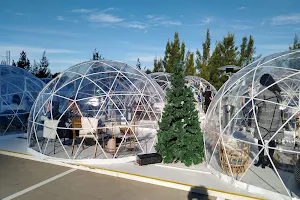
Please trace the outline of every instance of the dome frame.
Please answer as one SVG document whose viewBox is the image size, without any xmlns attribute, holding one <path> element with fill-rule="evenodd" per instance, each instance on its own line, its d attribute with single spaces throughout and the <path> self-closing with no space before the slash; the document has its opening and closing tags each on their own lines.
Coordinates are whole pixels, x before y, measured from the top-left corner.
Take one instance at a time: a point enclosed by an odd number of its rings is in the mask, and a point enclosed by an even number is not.
<svg viewBox="0 0 300 200">
<path fill-rule="evenodd" d="M 78 117 L 82 118 L 93 118 L 105 123 L 109 120 L 104 119 L 104 114 L 107 118 L 108 113 L 106 113 L 107 108 L 116 115 L 112 127 L 106 126 L 107 129 L 114 129 L 117 125 L 121 119 L 122 123 L 128 127 L 121 139 L 119 146 L 117 146 L 113 155 L 107 155 L 109 154 L 100 143 L 93 133 L 93 136 L 97 147 L 99 147 L 101 155 L 95 157 L 100 158 L 113 159 L 118 157 L 124 142 L 130 137 L 134 140 L 142 153 L 153 151 L 153 149 L 156 139 L 156 134 L 152 132 L 151 144 L 145 144 L 150 146 L 146 148 L 140 143 L 141 133 L 137 134 L 134 130 L 140 131 L 148 128 L 155 129 L 161 116 L 161 109 L 163 105 L 164 94 L 160 87 L 143 73 L 132 66 L 122 62 L 110 60 L 101 60 L 97 61 L 89 61 L 77 64 L 64 71 L 51 81 L 47 85 L 40 94 L 37 101 L 32 112 L 30 123 L 33 127 L 28 133 L 28 146 L 33 146 L 33 139 L 38 140 L 36 126 L 43 126 L 39 119 L 42 111 L 49 102 L 53 105 L 53 99 L 58 99 L 60 107 L 66 107 L 60 110 L 60 117 L 56 120 L 61 121 L 63 117 L 73 105 L 78 111 Z M 86 137 L 84 136 L 74 155 L 71 155 L 68 148 L 61 140 L 64 139 L 57 134 L 62 150 L 66 155 L 60 157 L 74 161 L 77 159 L 86 160 L 84 156 L 80 157 L 83 153 L 80 149 Z M 36 142 L 33 150 L 47 155 L 47 147 L 41 148 L 40 142 Z M 128 121 L 126 117 L 127 112 L 131 113 L 136 122 Z M 144 113 L 143 118 L 136 119 L 138 113 L 138 109 L 144 109 L 139 113 Z M 57 126 L 60 129 L 72 130 L 72 128 Z M 61 104 L 64 101 L 70 102 L 67 107 Z M 135 124 L 143 121 L 147 121 L 147 125 L 139 124 Z M 96 109 L 91 113 L 88 108 Z M 42 99 L 45 94 L 47 98 L 43 101 Z M 101 128 L 98 126 L 93 128 L 99 130 Z M 79 130 L 84 132 L 84 127 Z M 51 113 L 51 121 L 55 121 L 52 117 Z M 61 93 L 64 89 L 66 94 Z M 129 137 L 129 129 L 131 133 Z"/>
<path fill-rule="evenodd" d="M 299 114 L 300 110 L 299 106 L 300 78 L 300 50 L 296 50 L 273 54 L 255 61 L 234 74 L 220 89 L 211 104 L 207 113 L 207 117 L 204 123 L 205 140 L 205 156 L 208 164 L 213 173 L 225 180 L 241 185 L 264 195 L 264 190 L 273 195 L 295 197 L 300 195 L 300 189 L 296 189 L 291 182 L 293 175 L 286 172 L 285 166 L 292 166 L 294 162 L 281 159 L 293 159 L 300 155 L 300 151 L 292 147 L 298 129 L 290 129 L 290 124 L 295 125 L 295 121 L 294 117 Z M 285 121 L 278 125 L 276 132 L 273 132 L 271 137 L 265 141 L 263 137 L 263 132 L 261 128 L 261 121 L 258 117 L 262 115 L 260 110 L 255 106 L 259 103 L 282 110 L 282 112 L 286 117 Z M 232 151 L 227 149 L 228 143 L 235 151 L 239 151 L 244 146 L 248 146 L 250 151 L 244 171 L 237 175 L 234 170 L 232 162 L 232 155 L 227 155 Z M 268 94 L 269 88 L 277 85 L 281 88 L 280 96 L 282 102 L 274 102 L 270 100 L 265 100 L 260 97 Z M 267 171 L 265 172 L 254 166 L 255 162 L 261 154 L 266 156 L 263 158 L 267 159 L 274 171 L 273 175 Z M 266 87 L 261 86 L 260 82 L 263 74 L 269 74 L 276 80 Z M 276 147 L 270 146 L 273 140 L 277 142 Z M 259 185 L 259 179 L 265 180 L 263 184 Z M 224 160 L 220 161 L 222 155 L 224 155 Z M 258 144 L 257 141 L 262 141 L 262 145 Z M 274 174 L 277 178 L 270 179 Z M 248 121 L 244 119 L 247 115 Z M 228 167 L 226 172 L 224 166 Z M 272 187 L 277 188 L 276 192 Z M 256 171 L 256 175 L 251 172 Z M 246 103 L 242 102 L 248 99 Z"/>
</svg>

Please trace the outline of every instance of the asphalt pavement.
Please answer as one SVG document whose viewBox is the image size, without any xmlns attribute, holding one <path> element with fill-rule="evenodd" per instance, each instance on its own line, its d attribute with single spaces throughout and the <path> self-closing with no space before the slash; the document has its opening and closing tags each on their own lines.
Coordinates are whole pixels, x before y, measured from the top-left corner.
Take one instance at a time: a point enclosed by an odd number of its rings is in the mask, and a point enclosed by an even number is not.
<svg viewBox="0 0 300 200">
<path fill-rule="evenodd" d="M 60 199 L 85 200 L 92 200 L 96 199 L 101 200 L 157 200 L 161 199 L 166 200 L 215 200 L 216 198 L 175 189 L 134 181 L 124 179 L 76 169 L 38 162 L 30 160 L 3 155 L 0 154 L 0 199 L 9 200 L 9 199 L 28 200 L 56 200 Z"/>
</svg>

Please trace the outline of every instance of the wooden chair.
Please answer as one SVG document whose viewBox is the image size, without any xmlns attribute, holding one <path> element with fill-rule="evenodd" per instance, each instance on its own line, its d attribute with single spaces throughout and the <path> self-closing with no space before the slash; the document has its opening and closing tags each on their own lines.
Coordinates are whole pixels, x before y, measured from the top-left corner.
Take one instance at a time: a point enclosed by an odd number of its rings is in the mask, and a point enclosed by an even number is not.
<svg viewBox="0 0 300 200">
<path fill-rule="evenodd" d="M 72 128 L 73 135 L 72 150 L 72 156 L 74 152 L 74 147 L 76 139 L 76 129 L 81 129 L 82 127 L 81 122 L 81 118 L 73 118 L 72 121 L 72 126 L 73 130 Z M 84 146 L 82 146 L 82 147 L 84 151 Z"/>
<path fill-rule="evenodd" d="M 76 118 L 72 119 L 72 128 L 79 128 L 79 138 L 90 138 L 96 141 L 94 154 L 94 158 L 96 157 L 97 149 L 98 131 L 97 126 L 98 128 L 98 119 L 94 118 L 80 117 L 82 118 Z M 72 146 L 72 154 L 73 156 L 75 141 L 77 136 L 75 130 L 73 130 L 73 138 L 74 138 Z M 82 143 L 82 148 L 84 151 L 84 143 Z"/>
</svg>

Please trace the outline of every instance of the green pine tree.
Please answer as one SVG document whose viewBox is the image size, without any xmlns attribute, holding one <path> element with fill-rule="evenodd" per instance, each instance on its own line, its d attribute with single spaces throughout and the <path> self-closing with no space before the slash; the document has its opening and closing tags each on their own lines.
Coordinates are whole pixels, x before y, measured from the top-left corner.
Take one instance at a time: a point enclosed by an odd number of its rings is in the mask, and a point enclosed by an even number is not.
<svg viewBox="0 0 300 200">
<path fill-rule="evenodd" d="M 16 66 L 16 64 L 14 60 L 12 60 L 12 66 Z"/>
<path fill-rule="evenodd" d="M 210 33 L 209 29 L 207 29 L 206 34 L 206 38 L 204 43 L 202 43 L 202 48 L 203 54 L 202 56 L 199 50 L 196 51 L 196 67 L 199 71 L 200 72 L 198 75 L 206 80 L 208 80 L 209 82 L 210 70 L 208 65 L 210 58 L 210 50 L 211 40 Z"/>
<path fill-rule="evenodd" d="M 141 70 L 141 64 L 139 59 L 138 57 L 137 64 L 136 65 L 137 69 Z"/>
<path fill-rule="evenodd" d="M 200 163 L 204 160 L 204 153 L 203 136 L 198 119 L 198 112 L 195 108 L 193 93 L 190 88 L 186 88 L 184 76 L 184 67 L 181 61 L 178 59 L 173 67 L 173 71 L 171 75 L 171 89 L 167 89 L 166 99 L 167 103 L 164 108 L 161 122 L 159 122 L 158 138 L 158 142 L 156 145 L 156 151 L 161 154 L 165 163 L 177 162 L 179 161 L 183 163 L 187 166 Z"/>
<path fill-rule="evenodd" d="M 163 72 L 164 71 L 163 64 L 163 60 L 161 59 L 157 60 L 157 58 L 155 58 L 154 63 L 153 73 L 154 72 Z"/>
<path fill-rule="evenodd" d="M 165 51 L 164 62 L 164 66 L 165 72 L 170 73 L 171 71 L 171 65 L 170 67 L 169 62 L 171 54 L 171 44 L 169 40 L 168 41 L 166 45 Z"/>
<path fill-rule="evenodd" d="M 195 75 L 196 71 L 196 69 L 194 65 L 194 53 L 189 51 L 188 52 L 186 56 L 186 62 L 185 75 L 187 76 L 191 76 Z"/>
<path fill-rule="evenodd" d="M 47 59 L 45 54 L 47 53 L 44 50 L 42 57 L 42 58 L 39 64 L 39 68 L 37 72 L 36 74 L 35 72 L 35 76 L 37 76 L 39 78 L 47 78 L 51 77 L 51 73 L 49 68 L 47 67 L 49 67 L 49 63 L 48 59 Z"/>
<path fill-rule="evenodd" d="M 181 45 L 180 42 L 179 36 L 178 32 L 175 32 L 174 37 L 174 41 L 172 42 L 168 41 L 166 46 L 164 60 L 164 64 L 165 72 L 170 73 L 173 71 L 172 67 L 173 67 L 175 62 L 178 60 L 183 61 L 184 59 L 185 50 L 185 46 L 184 41 Z"/>
<path fill-rule="evenodd" d="M 250 34 L 249 40 L 247 46 L 245 58 L 246 58 L 245 61 L 244 65 L 242 66 L 246 66 L 253 62 L 256 58 L 255 59 L 254 55 L 256 51 L 256 48 L 254 46 L 254 41 L 251 35 Z"/>
<path fill-rule="evenodd" d="M 247 37 L 243 37 L 241 46 L 240 47 L 240 54 L 239 58 L 238 65 L 239 66 L 243 67 L 246 59 L 245 56 L 246 58 L 246 52 L 248 39 Z"/>
<path fill-rule="evenodd" d="M 28 59 L 25 51 L 23 51 L 20 53 L 20 57 L 18 62 L 17 63 L 17 67 L 19 67 L 29 71 L 31 71 L 30 61 Z"/>
<path fill-rule="evenodd" d="M 297 34 L 295 34 L 293 46 L 289 46 L 289 50 L 293 50 L 300 49 L 300 44 L 299 39 Z"/>
<path fill-rule="evenodd" d="M 206 34 L 206 39 L 204 43 L 202 45 L 203 49 L 202 64 L 203 65 L 207 65 L 210 58 L 210 47 L 211 41 L 210 32 L 208 28 Z"/>
</svg>

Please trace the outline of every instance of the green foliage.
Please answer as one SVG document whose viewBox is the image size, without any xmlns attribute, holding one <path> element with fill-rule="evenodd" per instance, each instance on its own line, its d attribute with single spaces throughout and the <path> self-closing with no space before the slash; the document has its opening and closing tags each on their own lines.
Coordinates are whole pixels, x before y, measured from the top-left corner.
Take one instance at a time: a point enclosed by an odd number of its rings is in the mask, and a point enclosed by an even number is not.
<svg viewBox="0 0 300 200">
<path fill-rule="evenodd" d="M 243 37 L 241 46 L 240 47 L 240 55 L 238 63 L 238 66 L 244 66 L 245 59 L 246 55 L 246 51 L 248 38 L 247 37 Z"/>
<path fill-rule="evenodd" d="M 300 49 L 300 44 L 299 39 L 297 34 L 295 34 L 293 46 L 289 46 L 289 50 L 293 50 Z"/>
<path fill-rule="evenodd" d="M 30 62 L 26 55 L 26 52 L 22 51 L 20 54 L 20 57 L 18 62 L 17 63 L 17 67 L 19 67 L 29 71 L 31 71 Z"/>
<path fill-rule="evenodd" d="M 39 64 L 35 63 L 35 66 L 32 68 L 34 68 L 33 73 L 36 77 L 41 78 L 50 78 L 51 76 L 50 69 L 48 68 L 49 64 L 48 59 L 47 59 L 45 54 L 47 53 L 44 50 L 42 57 L 42 59 L 41 59 Z M 34 69 L 37 67 L 38 67 L 38 70 Z"/>
<path fill-rule="evenodd" d="M 34 60 L 33 64 L 31 68 L 31 70 L 32 68 L 31 73 L 35 75 L 39 73 L 39 69 L 40 67 L 39 63 L 38 63 Z"/>
<path fill-rule="evenodd" d="M 164 64 L 165 72 L 170 73 L 173 71 L 173 67 L 176 61 L 178 60 L 182 61 L 184 60 L 185 52 L 185 45 L 183 42 L 180 46 L 180 43 L 179 34 L 176 32 L 175 31 L 174 40 L 173 42 L 168 41 L 166 45 L 164 60 Z"/>
<path fill-rule="evenodd" d="M 147 74 L 151 74 L 152 73 L 150 69 L 148 69 L 144 72 Z"/>
<path fill-rule="evenodd" d="M 139 59 L 138 57 L 137 64 L 136 65 L 137 69 L 141 70 L 141 64 Z"/>
<path fill-rule="evenodd" d="M 196 71 L 196 69 L 194 65 L 194 53 L 189 51 L 188 52 L 186 56 L 186 62 L 185 75 L 187 76 L 191 76 L 195 75 Z"/>
<path fill-rule="evenodd" d="M 203 65 L 207 65 L 210 58 L 210 47 L 211 41 L 210 32 L 208 28 L 206 34 L 206 39 L 204 43 L 202 45 L 203 49 L 202 64 Z"/>
<path fill-rule="evenodd" d="M 103 60 L 104 59 L 100 53 L 99 55 L 99 51 L 96 50 L 96 47 L 95 50 L 94 49 L 92 60 Z"/>
<path fill-rule="evenodd" d="M 209 80 L 211 71 L 208 67 L 208 65 L 210 58 L 210 50 L 211 40 L 210 33 L 209 29 L 207 29 L 206 34 L 206 38 L 204 43 L 202 43 L 202 48 L 203 54 L 202 56 L 199 50 L 196 51 L 196 57 L 197 55 L 196 62 L 196 67 L 200 72 L 198 75 L 206 80 Z"/>
<path fill-rule="evenodd" d="M 204 151 L 203 136 L 198 119 L 198 112 L 195 108 L 193 93 L 190 88 L 186 88 L 184 76 L 184 67 L 179 58 L 174 64 L 173 68 L 173 72 L 171 75 L 171 89 L 167 89 L 166 99 L 167 103 L 164 108 L 162 119 L 159 123 L 158 138 L 158 142 L 155 147 L 157 152 L 161 154 L 165 163 L 178 162 L 178 161 L 183 162 L 187 166 L 200 163 L 204 160 Z"/>
<path fill-rule="evenodd" d="M 154 65 L 153 72 L 163 72 L 164 71 L 163 67 L 163 63 L 162 59 L 158 60 L 155 58 L 154 61 Z"/>
<path fill-rule="evenodd" d="M 57 77 L 60 73 L 61 72 L 57 72 L 53 74 L 52 77 L 53 78 Z"/>
<path fill-rule="evenodd" d="M 12 66 L 16 66 L 16 64 L 14 60 L 12 60 Z"/>
</svg>

